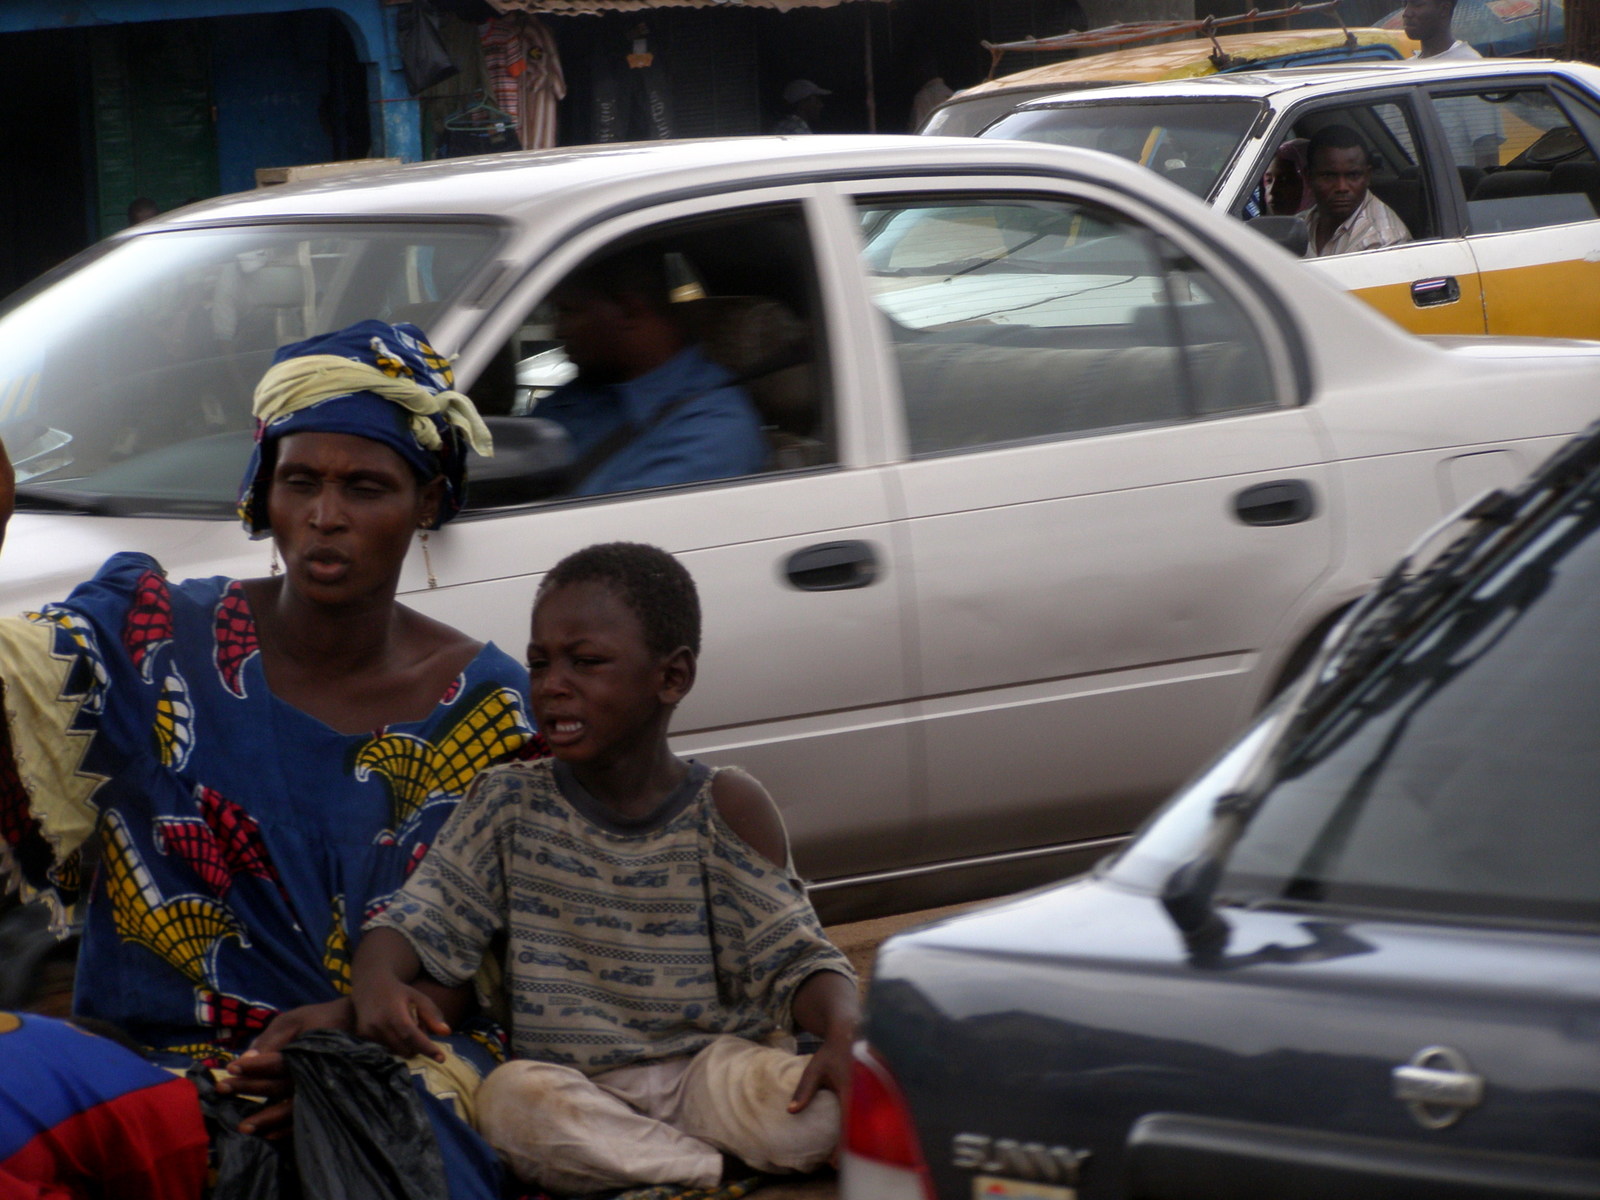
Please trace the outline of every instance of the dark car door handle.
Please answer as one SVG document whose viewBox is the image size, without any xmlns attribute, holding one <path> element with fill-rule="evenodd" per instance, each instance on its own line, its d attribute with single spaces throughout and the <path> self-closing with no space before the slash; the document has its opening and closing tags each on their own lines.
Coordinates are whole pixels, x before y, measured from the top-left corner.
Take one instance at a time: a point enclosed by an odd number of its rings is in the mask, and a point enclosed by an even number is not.
<svg viewBox="0 0 1600 1200">
<path fill-rule="evenodd" d="M 1417 280 L 1411 284 L 1411 294 L 1415 307 L 1431 307 L 1455 302 L 1460 299 L 1460 288 L 1457 278 L 1453 276 L 1445 276 Z"/>
<path fill-rule="evenodd" d="M 858 539 L 817 544 L 795 552 L 786 559 L 785 573 L 790 583 L 800 590 L 819 591 L 844 590 L 868 586 L 875 580 L 877 573 L 876 549 L 869 543 Z"/>
<path fill-rule="evenodd" d="M 1303 522 L 1315 515 L 1315 500 L 1311 487 L 1302 480 L 1281 480 L 1255 485 L 1240 492 L 1234 497 L 1234 512 L 1243 523 L 1261 526 L 1276 526 Z"/>
</svg>

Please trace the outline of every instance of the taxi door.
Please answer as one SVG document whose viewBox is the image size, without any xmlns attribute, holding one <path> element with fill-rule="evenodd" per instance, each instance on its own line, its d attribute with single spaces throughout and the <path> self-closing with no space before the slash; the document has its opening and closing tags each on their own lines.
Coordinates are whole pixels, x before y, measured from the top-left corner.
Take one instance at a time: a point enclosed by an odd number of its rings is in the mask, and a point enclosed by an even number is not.
<svg viewBox="0 0 1600 1200">
<path fill-rule="evenodd" d="M 1556 80 L 1474 81 L 1470 87 L 1440 85 L 1430 90 L 1430 99 L 1462 186 L 1464 237 L 1481 278 L 1487 333 L 1552 337 L 1600 338 L 1600 164 L 1594 151 L 1600 143 L 1600 112 Z"/>
</svg>

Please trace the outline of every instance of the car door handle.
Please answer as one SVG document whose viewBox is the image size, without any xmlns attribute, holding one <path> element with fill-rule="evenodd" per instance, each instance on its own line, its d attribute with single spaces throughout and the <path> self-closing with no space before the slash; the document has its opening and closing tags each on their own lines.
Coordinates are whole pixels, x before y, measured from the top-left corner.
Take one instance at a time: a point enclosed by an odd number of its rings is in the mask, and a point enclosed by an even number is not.
<svg viewBox="0 0 1600 1200">
<path fill-rule="evenodd" d="M 1457 278 L 1453 276 L 1427 278 L 1415 281 L 1411 285 L 1411 294 L 1415 307 L 1431 307 L 1455 302 L 1460 299 L 1460 287 Z"/>
<path fill-rule="evenodd" d="M 786 561 L 784 570 L 788 580 L 797 589 L 811 591 L 849 590 L 870 585 L 877 577 L 877 558 L 875 549 L 870 543 L 858 540 L 847 540 L 814 545 L 792 553 Z"/>
<path fill-rule="evenodd" d="M 1459 1050 L 1443 1045 L 1428 1047 L 1416 1054 L 1407 1064 L 1392 1069 L 1393 1096 L 1406 1104 L 1413 1117 L 1428 1130 L 1439 1130 L 1452 1126 L 1466 1111 L 1482 1104 L 1485 1093 L 1485 1079 L 1472 1070 L 1466 1058 Z"/>
<path fill-rule="evenodd" d="M 1245 489 L 1234 496 L 1234 510 L 1239 519 L 1246 524 L 1262 526 L 1277 526 L 1303 522 L 1315 515 L 1315 498 L 1310 485 L 1300 480 L 1281 480 L 1259 484 Z"/>
</svg>

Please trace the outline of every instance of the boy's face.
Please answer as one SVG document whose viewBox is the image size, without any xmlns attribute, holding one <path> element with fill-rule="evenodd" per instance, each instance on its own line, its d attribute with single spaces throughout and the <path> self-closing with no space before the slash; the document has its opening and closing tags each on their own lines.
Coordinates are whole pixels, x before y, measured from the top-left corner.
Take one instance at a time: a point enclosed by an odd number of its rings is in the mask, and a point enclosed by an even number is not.
<svg viewBox="0 0 1600 1200">
<path fill-rule="evenodd" d="M 693 655 L 685 648 L 663 657 L 650 651 L 639 616 L 604 582 L 573 583 L 545 593 L 535 605 L 528 655 L 531 705 L 539 728 L 556 757 L 571 764 L 609 765 L 634 751 L 648 756 L 660 750 L 671 711 L 687 692 L 693 678 Z"/>
</svg>

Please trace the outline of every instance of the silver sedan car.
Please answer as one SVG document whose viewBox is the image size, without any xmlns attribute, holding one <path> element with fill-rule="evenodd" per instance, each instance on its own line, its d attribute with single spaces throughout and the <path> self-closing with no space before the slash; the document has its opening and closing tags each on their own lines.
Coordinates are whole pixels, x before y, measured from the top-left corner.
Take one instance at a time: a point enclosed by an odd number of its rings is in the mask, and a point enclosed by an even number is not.
<svg viewBox="0 0 1600 1200">
<path fill-rule="evenodd" d="M 60 596 L 116 549 L 146 549 L 175 576 L 265 574 L 268 549 L 243 537 L 232 510 L 251 435 L 249 395 L 274 346 L 368 317 L 422 324 L 487 414 L 501 449 L 476 467 L 473 511 L 433 538 L 434 590 L 415 561 L 403 583 L 407 604 L 513 649 L 523 644 L 533 587 L 557 558 L 597 540 L 651 541 L 679 555 L 700 582 L 708 628 L 698 687 L 676 722 L 680 752 L 748 766 L 786 811 L 798 863 L 831 919 L 986 893 L 1073 870 L 1106 851 L 1244 725 L 1330 623 L 1417 534 L 1488 487 L 1517 479 L 1600 411 L 1600 343 L 1413 337 L 1175 186 L 1107 154 L 1006 141 L 809 137 L 631 145 L 434 163 L 225 197 L 150 221 L 102 244 L 10 301 L 0 318 L 0 430 L 18 463 L 20 513 L 8 536 L 0 601 L 11 611 Z M 570 495 L 565 442 L 539 401 L 564 375 L 548 297 L 569 273 L 624 246 L 661 254 L 695 339 L 744 381 L 767 429 L 766 469 L 736 478 L 601 495 Z"/>
</svg>

